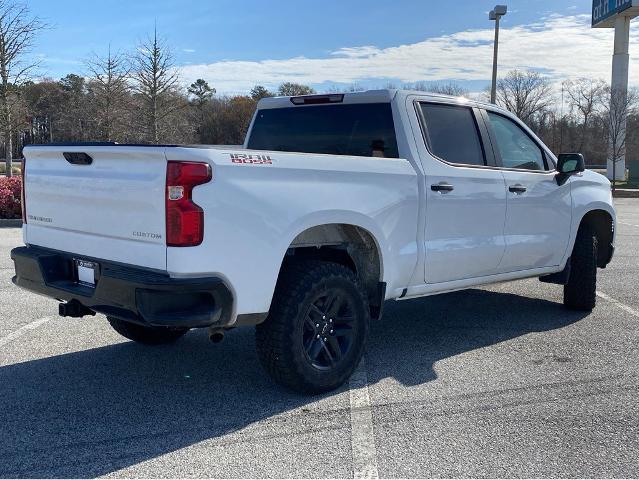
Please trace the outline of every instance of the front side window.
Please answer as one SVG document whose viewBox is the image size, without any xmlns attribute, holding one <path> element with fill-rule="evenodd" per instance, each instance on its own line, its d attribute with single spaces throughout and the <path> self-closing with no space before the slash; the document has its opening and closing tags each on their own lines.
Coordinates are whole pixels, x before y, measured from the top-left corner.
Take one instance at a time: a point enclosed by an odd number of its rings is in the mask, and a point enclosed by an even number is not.
<svg viewBox="0 0 639 480">
<path fill-rule="evenodd" d="M 427 139 L 431 152 L 441 159 L 454 164 L 473 165 L 485 165 L 485 160 L 476 123 L 473 112 L 470 108 L 439 104 L 421 103 L 421 107 L 425 123 Z"/>
<path fill-rule="evenodd" d="M 488 116 L 495 136 L 503 167 L 530 170 L 546 170 L 543 153 L 540 148 L 524 130 L 511 120 L 501 115 L 492 112 L 488 112 Z"/>
<path fill-rule="evenodd" d="M 248 149 L 375 157 L 399 158 L 399 155 L 391 107 L 390 103 L 371 103 L 369 104 L 344 104 L 264 109 L 258 111 L 247 145 Z"/>
</svg>

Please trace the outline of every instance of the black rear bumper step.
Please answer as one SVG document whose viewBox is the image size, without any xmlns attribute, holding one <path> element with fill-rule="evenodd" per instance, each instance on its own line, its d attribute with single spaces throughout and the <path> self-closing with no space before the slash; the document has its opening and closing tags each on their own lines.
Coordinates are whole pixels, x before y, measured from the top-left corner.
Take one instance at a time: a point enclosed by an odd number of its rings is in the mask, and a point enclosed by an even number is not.
<svg viewBox="0 0 639 480">
<path fill-rule="evenodd" d="M 231 320 L 233 297 L 225 283 L 217 277 L 193 278 L 171 278 L 167 273 L 48 249 L 34 246 L 14 248 L 11 252 L 11 257 L 14 262 L 16 275 L 12 279 L 15 284 L 28 290 L 66 302 L 77 302 L 90 310 L 144 325 L 195 328 L 215 325 L 226 326 Z M 79 258 L 98 263 L 95 288 L 78 283 L 75 274 L 74 260 Z"/>
</svg>

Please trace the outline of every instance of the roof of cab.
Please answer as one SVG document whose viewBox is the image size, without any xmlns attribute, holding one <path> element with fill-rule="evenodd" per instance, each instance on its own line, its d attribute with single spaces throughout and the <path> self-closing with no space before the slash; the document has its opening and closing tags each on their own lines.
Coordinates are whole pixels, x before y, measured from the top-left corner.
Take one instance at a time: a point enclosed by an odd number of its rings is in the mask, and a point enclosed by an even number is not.
<svg viewBox="0 0 639 480">
<path fill-rule="evenodd" d="M 343 95 L 344 97 L 340 104 L 384 103 L 389 103 L 397 97 L 406 97 L 410 95 L 416 95 L 422 97 L 430 98 L 434 100 L 446 100 L 447 102 L 486 107 L 494 109 L 502 110 L 494 105 L 461 97 L 457 97 L 446 95 L 421 91 L 390 89 L 380 89 L 357 92 L 339 93 L 331 93 L 308 95 L 296 97 L 269 97 L 261 99 L 258 104 L 258 109 L 271 109 L 293 107 L 292 98 L 318 97 L 336 95 Z M 318 104 L 300 105 L 302 107 L 310 107 Z"/>
</svg>

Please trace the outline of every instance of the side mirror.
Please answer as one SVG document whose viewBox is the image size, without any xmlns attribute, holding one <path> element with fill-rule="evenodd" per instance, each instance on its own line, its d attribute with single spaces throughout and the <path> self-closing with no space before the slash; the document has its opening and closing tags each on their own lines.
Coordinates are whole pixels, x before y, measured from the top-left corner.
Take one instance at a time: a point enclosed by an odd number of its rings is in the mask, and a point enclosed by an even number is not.
<svg viewBox="0 0 639 480">
<path fill-rule="evenodd" d="M 565 153 L 558 156 L 557 174 L 556 178 L 558 185 L 563 185 L 571 175 L 585 171 L 585 161 L 583 155 L 579 153 Z"/>
</svg>

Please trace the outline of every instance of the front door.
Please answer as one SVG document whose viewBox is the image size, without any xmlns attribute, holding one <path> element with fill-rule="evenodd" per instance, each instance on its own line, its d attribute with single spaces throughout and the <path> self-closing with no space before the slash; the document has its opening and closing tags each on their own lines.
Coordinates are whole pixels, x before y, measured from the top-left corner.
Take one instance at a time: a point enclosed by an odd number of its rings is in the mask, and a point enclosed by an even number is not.
<svg viewBox="0 0 639 480">
<path fill-rule="evenodd" d="M 499 269 L 503 272 L 510 272 L 558 265 L 564 256 L 570 233 L 572 204 L 569 181 L 560 187 L 556 181 L 554 167 L 548 155 L 532 136 L 520 125 L 510 118 L 495 112 L 487 112 L 487 117 L 492 136 L 494 140 L 497 159 L 503 169 L 506 185 L 507 207 L 504 232 L 506 245 L 506 250 Z"/>
</svg>

